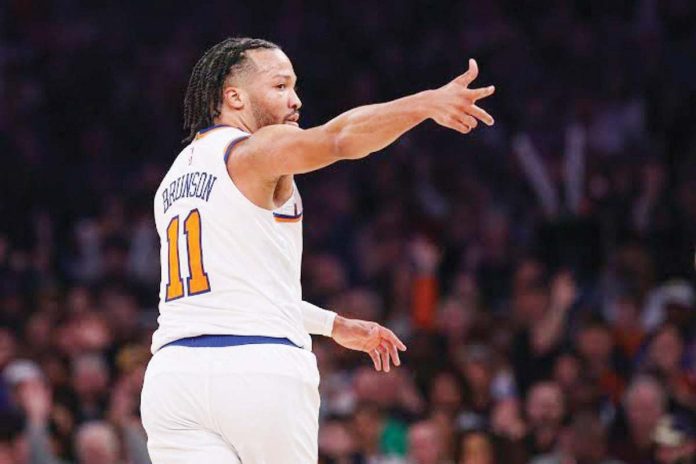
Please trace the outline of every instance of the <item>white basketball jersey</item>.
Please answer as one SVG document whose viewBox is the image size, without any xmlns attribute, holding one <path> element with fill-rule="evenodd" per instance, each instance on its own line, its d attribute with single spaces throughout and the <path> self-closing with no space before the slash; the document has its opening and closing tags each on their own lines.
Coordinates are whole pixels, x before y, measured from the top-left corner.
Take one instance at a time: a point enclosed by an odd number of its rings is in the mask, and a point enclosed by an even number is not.
<svg viewBox="0 0 696 464">
<path fill-rule="evenodd" d="M 311 339 L 302 323 L 300 274 L 302 250 L 302 202 L 296 184 L 292 195 L 284 205 L 273 211 L 256 206 L 241 193 L 228 175 L 225 159 L 233 144 L 249 136 L 246 132 L 227 126 L 215 126 L 202 132 L 176 158 L 157 191 L 154 203 L 156 225 L 161 241 L 161 277 L 158 328 L 153 336 L 152 353 L 172 341 L 187 337 L 220 334 L 286 337 L 299 346 L 310 349 Z"/>
</svg>

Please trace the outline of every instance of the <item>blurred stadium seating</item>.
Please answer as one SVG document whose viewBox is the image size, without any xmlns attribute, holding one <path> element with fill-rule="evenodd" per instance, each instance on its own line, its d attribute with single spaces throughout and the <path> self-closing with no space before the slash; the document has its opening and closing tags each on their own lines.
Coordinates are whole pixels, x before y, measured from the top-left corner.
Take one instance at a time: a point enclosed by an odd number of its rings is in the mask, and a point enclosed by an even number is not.
<svg viewBox="0 0 696 464">
<path fill-rule="evenodd" d="M 696 218 L 696 4 L 692 0 L 381 1 L 206 2 L 205 7 L 184 2 L 120 2 L 84 10 L 79 2 L 10 0 L 0 3 L 0 180 L 0 372 L 0 463 L 147 462 L 138 416 L 139 391 L 156 317 L 160 249 L 151 214 L 152 196 L 171 159 L 180 151 L 182 95 L 192 66 L 205 48 L 229 35 L 261 36 L 283 45 L 299 74 L 304 127 L 315 125 L 348 108 L 440 85 L 465 69 L 468 57 L 478 58 L 481 84 L 495 84 L 498 92 L 484 104 L 497 123 L 465 137 L 426 123 L 383 152 L 359 162 L 343 163 L 297 178 L 305 204 L 304 298 L 349 316 L 382 321 L 397 331 L 409 345 L 404 367 L 387 374 L 371 372 L 369 359 L 342 350 L 327 339 L 314 341 L 322 375 L 320 463 L 556 463 L 564 455 L 582 462 L 671 463 L 678 455 L 693 457 L 696 443 L 696 308 L 693 271 Z"/>
</svg>

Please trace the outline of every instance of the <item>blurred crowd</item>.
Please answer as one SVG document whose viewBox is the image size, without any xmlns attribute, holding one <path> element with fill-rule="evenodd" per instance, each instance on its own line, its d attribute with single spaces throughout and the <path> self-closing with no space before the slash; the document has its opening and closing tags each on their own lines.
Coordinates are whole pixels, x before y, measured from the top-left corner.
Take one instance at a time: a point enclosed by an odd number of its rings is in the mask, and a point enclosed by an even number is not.
<svg viewBox="0 0 696 464">
<path fill-rule="evenodd" d="M 325 337 L 314 340 L 321 373 L 320 463 L 325 464 L 603 464 L 696 463 L 696 301 L 694 278 L 696 210 L 696 3 L 690 0 L 386 1 L 323 2 L 306 0 L 239 2 L 120 2 L 84 8 L 74 1 L 10 0 L 0 4 L 0 186 L 0 463 L 149 463 L 138 413 L 139 395 L 157 314 L 159 247 L 151 211 L 153 193 L 180 147 L 182 100 L 190 69 L 205 48 L 229 35 L 260 36 L 280 43 L 293 61 L 300 80 L 304 127 L 318 124 L 351 107 L 441 85 L 464 70 L 469 56 L 479 60 L 480 84 L 496 84 L 497 94 L 481 104 L 496 118 L 496 124 L 465 137 L 425 123 L 382 152 L 360 162 L 342 163 L 297 179 L 305 206 L 304 299 L 350 317 L 379 321 L 394 329 L 408 344 L 403 366 L 388 373 L 375 373 L 368 357 L 342 349 Z"/>
</svg>

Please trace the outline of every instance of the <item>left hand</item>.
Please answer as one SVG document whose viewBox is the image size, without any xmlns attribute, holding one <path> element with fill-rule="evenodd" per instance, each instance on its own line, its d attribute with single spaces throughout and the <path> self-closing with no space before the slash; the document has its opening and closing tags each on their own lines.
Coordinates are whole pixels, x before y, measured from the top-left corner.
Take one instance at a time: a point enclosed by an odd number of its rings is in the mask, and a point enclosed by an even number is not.
<svg viewBox="0 0 696 464">
<path fill-rule="evenodd" d="M 340 316 L 336 316 L 331 337 L 339 344 L 349 349 L 366 352 L 370 356 L 377 371 L 389 372 L 391 362 L 396 366 L 400 366 L 399 351 L 405 351 L 406 347 L 392 331 L 374 322 L 365 321 L 356 319 L 348 319 Z"/>
</svg>

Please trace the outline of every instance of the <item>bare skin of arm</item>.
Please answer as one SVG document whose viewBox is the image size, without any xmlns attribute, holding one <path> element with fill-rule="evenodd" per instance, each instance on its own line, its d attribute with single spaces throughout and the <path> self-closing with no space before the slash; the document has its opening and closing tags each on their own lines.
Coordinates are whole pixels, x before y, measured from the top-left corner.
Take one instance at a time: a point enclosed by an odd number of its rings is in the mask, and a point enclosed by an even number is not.
<svg viewBox="0 0 696 464">
<path fill-rule="evenodd" d="M 323 125 L 304 130 L 293 126 L 280 124 L 263 127 L 233 149 L 228 161 L 228 172 L 237 186 L 254 204 L 271 210 L 289 197 L 292 185 L 290 176 L 320 169 L 340 160 L 353 160 L 365 157 L 388 146 L 406 132 L 427 119 L 432 119 L 439 124 L 466 134 L 478 125 L 478 120 L 492 126 L 494 118 L 475 104 L 478 100 L 494 94 L 494 86 L 470 90 L 469 85 L 479 75 L 475 60 L 470 60 L 470 69 L 441 88 L 421 92 L 388 102 L 357 107 L 340 115 Z"/>
</svg>

